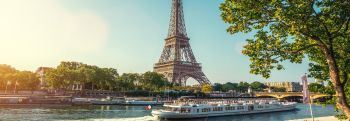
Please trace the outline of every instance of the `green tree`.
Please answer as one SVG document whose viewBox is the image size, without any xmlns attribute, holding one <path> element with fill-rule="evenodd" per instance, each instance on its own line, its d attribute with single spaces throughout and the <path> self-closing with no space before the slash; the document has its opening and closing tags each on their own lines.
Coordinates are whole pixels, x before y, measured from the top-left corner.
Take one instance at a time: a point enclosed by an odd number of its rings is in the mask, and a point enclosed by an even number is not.
<svg viewBox="0 0 350 121">
<path fill-rule="evenodd" d="M 349 81 L 348 77 L 350 72 L 350 32 L 349 28 L 350 24 L 350 2 L 345 0 L 274 0 L 270 1 L 262 0 L 225 0 L 220 7 L 222 19 L 231 26 L 226 30 L 232 34 L 240 32 L 248 33 L 256 30 L 255 39 L 248 39 L 243 51 L 244 54 L 250 57 L 251 65 L 251 73 L 255 74 L 259 74 L 266 78 L 270 76 L 271 70 L 275 69 L 279 70 L 284 69 L 280 62 L 289 61 L 293 63 L 301 63 L 305 55 L 311 61 L 310 68 L 310 76 L 323 80 L 330 79 L 333 84 L 336 94 L 336 102 L 337 108 L 341 109 L 350 118 L 350 109 L 347 96 L 345 92 L 346 86 Z"/>
<path fill-rule="evenodd" d="M 1 64 L 0 65 L 0 89 L 5 89 L 8 81 L 13 81 L 14 74 L 18 71 L 17 70 L 9 65 Z"/>
<path fill-rule="evenodd" d="M 308 86 L 308 88 L 310 92 L 319 93 L 323 93 L 324 89 L 325 91 L 325 86 L 321 84 L 317 83 L 310 83 Z"/>
<path fill-rule="evenodd" d="M 171 85 L 168 81 L 164 76 L 164 75 L 156 73 L 157 72 L 147 72 L 143 74 L 142 73 L 140 81 L 143 88 L 150 91 L 157 91 L 164 90 L 165 87 Z"/>
<path fill-rule="evenodd" d="M 250 85 L 253 91 L 258 91 L 259 92 L 263 91 L 266 87 L 267 86 L 262 83 L 257 81 L 255 81 L 250 84 Z"/>
<path fill-rule="evenodd" d="M 83 85 L 83 89 L 86 89 L 85 85 L 90 84 L 92 90 L 96 87 L 101 90 L 112 90 L 117 87 L 116 86 L 117 78 L 119 76 L 116 69 L 110 68 L 101 68 L 93 65 L 89 65 L 78 62 L 61 62 L 57 67 L 57 68 L 49 70 L 46 74 L 46 79 L 49 86 L 56 89 L 70 89 L 71 85 L 75 84 L 79 84 Z M 90 87 L 86 87 L 89 88 L 90 90 Z"/>
<path fill-rule="evenodd" d="M 124 90 L 136 89 L 138 85 L 137 84 L 140 79 L 140 75 L 136 73 L 125 73 L 121 75 L 118 79 L 118 83 L 119 87 L 126 89 Z"/>
<path fill-rule="evenodd" d="M 248 84 L 250 83 L 244 82 L 239 82 L 238 85 L 238 91 L 241 92 L 247 92 L 250 85 Z"/>
<path fill-rule="evenodd" d="M 214 83 L 213 87 L 213 91 L 223 91 L 223 85 L 219 83 Z"/>
<path fill-rule="evenodd" d="M 238 84 L 236 83 L 226 82 L 228 83 L 223 84 L 222 89 L 222 90 L 226 92 L 230 90 L 236 90 L 237 92 L 238 88 Z"/>
<path fill-rule="evenodd" d="M 31 90 L 32 92 L 37 89 L 39 88 L 40 81 L 38 75 L 35 73 L 28 71 L 21 71 L 16 73 L 15 80 L 14 84 L 16 84 L 16 81 L 18 85 L 17 86 L 18 91 L 19 89 L 24 90 Z"/>
</svg>

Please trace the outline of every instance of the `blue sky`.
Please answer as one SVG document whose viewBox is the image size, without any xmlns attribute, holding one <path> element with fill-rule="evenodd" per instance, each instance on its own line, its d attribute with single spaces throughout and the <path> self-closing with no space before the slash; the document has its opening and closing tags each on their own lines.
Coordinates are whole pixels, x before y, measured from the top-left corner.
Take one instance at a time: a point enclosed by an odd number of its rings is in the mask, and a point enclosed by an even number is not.
<svg viewBox="0 0 350 121">
<path fill-rule="evenodd" d="M 167 35 L 171 4 L 171 0 L 11 0 L 0 2 L 0 9 L 5 15 L 6 20 L 0 20 L 0 25 L 7 25 L 9 28 L 0 29 L 0 32 L 7 32 L 8 36 L 0 37 L 0 43 L 4 48 L 0 50 L 1 59 L 0 63 L 10 64 L 21 70 L 30 70 L 34 71 L 38 66 L 44 66 L 55 67 L 61 61 L 77 61 L 99 66 L 117 68 L 120 73 L 140 73 L 148 71 L 152 71 L 153 64 L 157 62 L 163 47 L 164 39 Z M 226 31 L 227 25 L 222 21 L 220 16 L 219 5 L 223 0 L 184 0 L 184 9 L 187 32 L 190 39 L 190 44 L 198 62 L 202 63 L 203 71 L 212 82 L 218 82 L 222 83 L 226 82 L 253 81 L 300 81 L 300 76 L 307 71 L 307 64 L 295 64 L 285 63 L 286 70 L 282 71 L 274 71 L 270 79 L 265 79 L 259 76 L 249 74 L 249 58 L 240 53 L 246 39 L 253 38 L 253 33 L 247 34 L 241 33 L 233 35 L 229 35 Z M 195 83 L 192 79 L 189 83 Z"/>
</svg>

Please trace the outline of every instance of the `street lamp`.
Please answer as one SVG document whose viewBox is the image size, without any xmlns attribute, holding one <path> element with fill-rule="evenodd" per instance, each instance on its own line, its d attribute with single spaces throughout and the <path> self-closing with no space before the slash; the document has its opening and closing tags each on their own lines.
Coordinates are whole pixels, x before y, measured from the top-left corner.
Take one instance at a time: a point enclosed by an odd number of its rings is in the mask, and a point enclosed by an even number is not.
<svg viewBox="0 0 350 121">
<path fill-rule="evenodd" d="M 6 85 L 5 94 L 7 94 L 7 90 L 8 86 L 9 85 L 12 83 L 10 81 L 7 81 Z"/>
<path fill-rule="evenodd" d="M 17 85 L 19 85 L 17 81 L 15 83 L 14 94 L 16 93 Z"/>
</svg>

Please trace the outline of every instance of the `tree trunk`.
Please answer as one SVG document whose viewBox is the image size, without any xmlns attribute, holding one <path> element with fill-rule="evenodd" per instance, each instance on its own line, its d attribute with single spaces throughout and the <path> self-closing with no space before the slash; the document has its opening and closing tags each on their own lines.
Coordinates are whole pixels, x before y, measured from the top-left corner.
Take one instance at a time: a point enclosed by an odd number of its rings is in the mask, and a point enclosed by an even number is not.
<svg viewBox="0 0 350 121">
<path fill-rule="evenodd" d="M 334 87 L 336 94 L 336 105 L 338 109 L 342 110 L 345 115 L 349 118 L 350 118 L 350 108 L 347 102 L 346 96 L 344 92 L 344 88 L 340 80 L 339 71 L 339 69 L 336 62 L 333 54 L 328 50 L 324 50 L 328 65 L 329 68 L 329 72 L 330 78 L 334 86 Z"/>
</svg>

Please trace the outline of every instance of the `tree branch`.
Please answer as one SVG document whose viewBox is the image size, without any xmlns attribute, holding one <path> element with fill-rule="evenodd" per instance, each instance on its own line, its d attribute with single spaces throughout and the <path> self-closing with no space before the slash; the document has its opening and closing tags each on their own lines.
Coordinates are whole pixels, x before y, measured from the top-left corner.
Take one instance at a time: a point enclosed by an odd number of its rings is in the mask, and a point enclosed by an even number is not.
<svg viewBox="0 0 350 121">
<path fill-rule="evenodd" d="M 311 44 L 309 45 L 308 45 L 295 51 L 286 52 L 286 53 L 293 54 L 298 53 L 309 48 L 320 45 L 318 44 Z"/>
<path fill-rule="evenodd" d="M 328 29 L 328 28 L 324 22 L 320 20 L 319 15 L 319 13 L 318 15 L 314 8 L 312 5 L 312 8 L 311 8 L 316 17 L 317 18 L 319 18 L 315 20 L 319 21 L 324 28 L 328 37 L 328 38 L 332 38 L 332 35 Z"/>
</svg>

